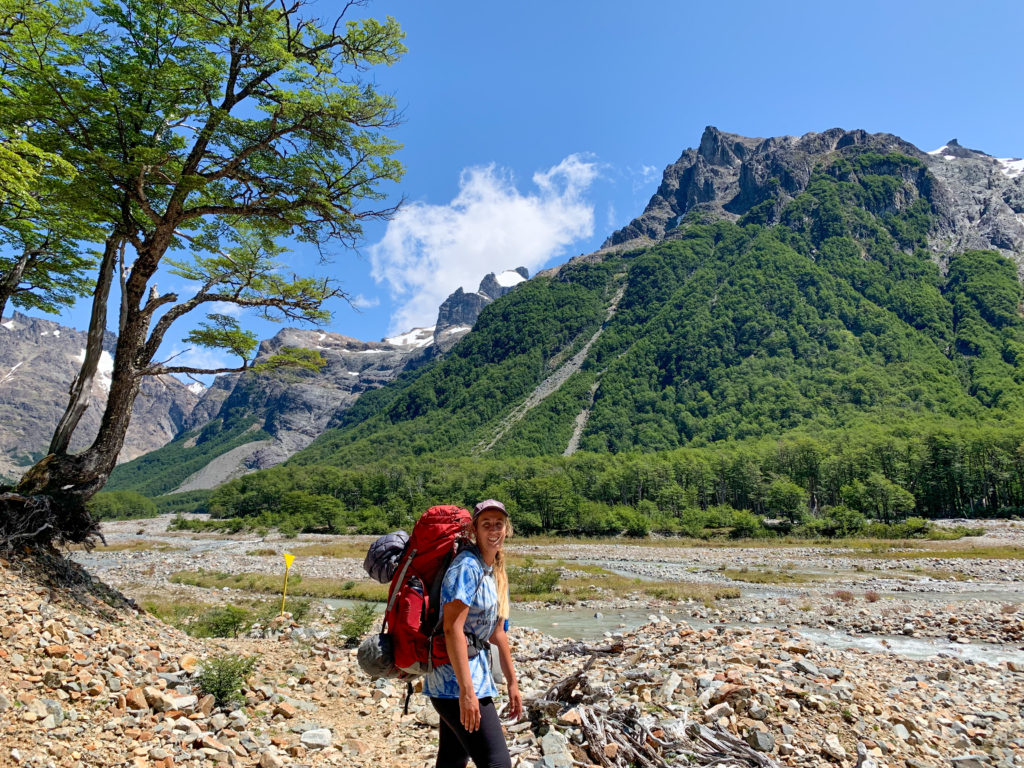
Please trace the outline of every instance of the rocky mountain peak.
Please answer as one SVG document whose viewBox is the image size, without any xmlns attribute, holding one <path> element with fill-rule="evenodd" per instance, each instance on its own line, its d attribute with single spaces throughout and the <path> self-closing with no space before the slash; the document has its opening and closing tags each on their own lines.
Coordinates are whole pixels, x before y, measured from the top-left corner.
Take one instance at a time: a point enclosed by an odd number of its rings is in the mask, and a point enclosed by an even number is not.
<svg viewBox="0 0 1024 768">
<path fill-rule="evenodd" d="M 707 163 L 714 165 L 731 166 L 738 165 L 756 146 L 760 139 L 752 139 L 733 134 L 723 132 L 712 126 L 707 126 L 703 132 L 697 152 Z"/>
<path fill-rule="evenodd" d="M 805 190 L 816 167 L 844 155 L 872 151 L 882 154 L 899 153 L 923 162 L 926 171 L 907 181 L 917 188 L 913 195 L 925 197 L 931 205 L 934 223 L 929 245 L 939 255 L 971 248 L 1000 250 L 1024 266 L 1024 161 L 998 158 L 962 146 L 955 138 L 930 154 L 895 135 L 837 128 L 795 137 L 752 138 L 724 132 L 710 125 L 704 131 L 697 148 L 684 150 L 678 161 L 666 167 L 661 184 L 641 215 L 606 239 L 603 248 L 644 246 L 668 238 L 689 213 L 705 218 L 735 220 L 755 206 L 772 200 L 766 219 L 770 225 L 788 202 Z"/>
<path fill-rule="evenodd" d="M 434 332 L 434 344 L 436 353 L 444 353 L 453 347 L 472 327 L 484 307 L 509 292 L 521 282 L 529 278 L 529 271 L 524 267 L 519 267 L 514 270 L 509 270 L 499 273 L 489 273 L 482 280 L 477 291 L 473 293 L 467 293 L 460 287 L 447 298 L 440 306 Z"/>
</svg>

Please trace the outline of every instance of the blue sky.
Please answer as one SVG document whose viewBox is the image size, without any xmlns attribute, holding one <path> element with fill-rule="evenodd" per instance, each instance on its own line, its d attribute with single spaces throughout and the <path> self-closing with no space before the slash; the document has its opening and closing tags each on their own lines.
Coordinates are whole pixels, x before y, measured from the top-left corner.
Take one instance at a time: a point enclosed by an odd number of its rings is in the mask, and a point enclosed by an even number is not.
<svg viewBox="0 0 1024 768">
<path fill-rule="evenodd" d="M 438 303 L 460 284 L 472 290 L 486 273 L 526 265 L 532 272 L 597 248 L 608 235 L 640 213 L 659 183 L 662 169 L 698 141 L 705 125 L 750 136 L 796 135 L 836 127 L 895 133 L 928 151 L 952 139 L 999 157 L 1024 157 L 1024 61 L 1018 52 L 1024 27 L 1024 3 L 1009 0 L 968 5 L 945 2 L 686 2 L 557 0 L 498 3 L 456 0 L 373 0 L 359 15 L 394 15 L 406 30 L 409 51 L 398 65 L 371 73 L 378 85 L 396 96 L 405 122 L 392 135 L 405 146 L 399 156 L 408 170 L 402 183 L 387 191 L 407 203 L 394 222 L 369 225 L 360 253 L 338 252 L 331 267 L 317 269 L 337 276 L 362 308 L 358 312 L 339 302 L 329 330 L 372 341 L 416 325 L 432 325 Z M 83 302 L 60 321 L 84 328 L 88 310 Z M 276 326 L 252 322 L 262 338 L 274 334 Z M 317 12 L 328 17 L 335 4 L 320 1 Z M 293 260 L 313 264 L 312 256 L 299 251 Z"/>
</svg>

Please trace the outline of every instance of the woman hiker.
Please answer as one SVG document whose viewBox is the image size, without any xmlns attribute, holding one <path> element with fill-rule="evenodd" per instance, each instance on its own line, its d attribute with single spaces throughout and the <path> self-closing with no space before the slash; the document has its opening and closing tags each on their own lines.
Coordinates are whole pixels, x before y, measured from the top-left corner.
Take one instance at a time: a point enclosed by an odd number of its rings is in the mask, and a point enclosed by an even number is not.
<svg viewBox="0 0 1024 768">
<path fill-rule="evenodd" d="M 502 672 L 507 682 L 510 718 L 518 719 L 522 711 L 522 702 L 506 633 L 509 614 L 509 594 L 503 546 L 513 527 L 502 502 L 490 499 L 476 505 L 472 518 L 472 534 L 476 545 L 458 554 L 446 573 L 441 590 L 443 625 L 447 652 L 452 664 L 437 667 L 425 677 L 423 688 L 439 715 L 439 743 L 435 768 L 464 768 L 471 757 L 477 768 L 510 768 L 511 760 L 493 700 L 498 692 L 491 672 L 491 655 L 485 649 L 470 658 L 465 629 L 497 647 Z"/>
</svg>

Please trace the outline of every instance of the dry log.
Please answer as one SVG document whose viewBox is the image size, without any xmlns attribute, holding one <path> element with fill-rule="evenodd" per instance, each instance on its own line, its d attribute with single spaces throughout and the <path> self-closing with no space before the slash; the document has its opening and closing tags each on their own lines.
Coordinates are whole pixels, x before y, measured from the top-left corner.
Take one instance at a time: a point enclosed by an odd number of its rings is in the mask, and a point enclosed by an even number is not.
<svg viewBox="0 0 1024 768">
<path fill-rule="evenodd" d="M 556 647 L 547 649 L 532 659 L 557 659 L 569 656 L 598 655 L 615 655 L 620 654 L 626 649 L 624 644 L 621 640 L 602 646 L 591 646 L 581 641 L 570 642 Z"/>
</svg>

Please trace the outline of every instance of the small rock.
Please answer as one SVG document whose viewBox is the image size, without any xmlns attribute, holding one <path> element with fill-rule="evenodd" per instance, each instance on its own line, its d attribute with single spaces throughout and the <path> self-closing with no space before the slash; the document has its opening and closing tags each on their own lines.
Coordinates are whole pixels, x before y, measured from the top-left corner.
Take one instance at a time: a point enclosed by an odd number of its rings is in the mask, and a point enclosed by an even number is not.
<svg viewBox="0 0 1024 768">
<path fill-rule="evenodd" d="M 984 754 L 970 754 L 950 758 L 951 765 L 955 768 L 989 768 L 991 764 L 989 756 Z"/>
<path fill-rule="evenodd" d="M 308 748 L 319 749 L 325 748 L 331 746 L 332 742 L 332 734 L 330 730 L 325 728 L 304 731 L 300 738 L 301 743 Z"/>
<path fill-rule="evenodd" d="M 541 748 L 543 755 L 542 765 L 546 768 L 573 768 L 573 757 L 571 753 L 565 736 L 556 730 L 552 729 L 541 740 Z"/>
<path fill-rule="evenodd" d="M 582 724 L 582 718 L 577 708 L 571 708 L 559 714 L 557 719 L 560 724 L 575 726 Z"/>
<path fill-rule="evenodd" d="M 297 708 L 288 702 L 279 702 L 275 707 L 273 711 L 273 715 L 280 715 L 285 718 L 288 719 L 294 718 L 298 712 Z"/>
<path fill-rule="evenodd" d="M 705 711 L 705 718 L 710 722 L 714 722 L 723 717 L 730 717 L 734 712 L 733 708 L 726 702 L 722 702 Z"/>
<path fill-rule="evenodd" d="M 820 675 L 818 668 L 811 662 L 805 659 L 800 659 L 795 662 L 795 666 L 797 670 L 809 676 L 816 677 Z"/>
<path fill-rule="evenodd" d="M 774 737 L 769 733 L 758 730 L 752 730 L 747 735 L 745 739 L 748 745 L 757 751 L 766 753 L 770 752 L 774 749 L 775 745 Z"/>
<path fill-rule="evenodd" d="M 137 710 L 148 709 L 148 703 L 143 689 L 135 688 L 125 693 L 126 705 L 128 709 Z"/>
<path fill-rule="evenodd" d="M 352 738 L 346 740 L 346 750 L 351 754 L 361 756 L 369 753 L 370 747 L 366 742 L 360 739 Z"/>
<path fill-rule="evenodd" d="M 822 751 L 827 755 L 837 761 L 841 761 L 845 759 L 847 755 L 846 751 L 842 746 L 837 736 L 833 734 L 827 734 L 822 743 Z"/>
</svg>

